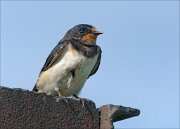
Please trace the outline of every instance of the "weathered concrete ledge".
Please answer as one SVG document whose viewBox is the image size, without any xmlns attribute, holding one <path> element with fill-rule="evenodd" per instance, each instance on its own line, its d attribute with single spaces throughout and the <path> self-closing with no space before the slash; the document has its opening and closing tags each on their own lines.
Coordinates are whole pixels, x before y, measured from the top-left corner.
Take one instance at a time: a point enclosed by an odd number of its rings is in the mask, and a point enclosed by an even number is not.
<svg viewBox="0 0 180 129">
<path fill-rule="evenodd" d="M 138 116 L 140 114 L 140 110 L 139 109 L 135 109 L 130 107 L 124 107 L 119 105 L 115 105 L 110 104 L 102 106 L 99 108 L 100 114 L 100 129 L 114 129 L 113 121 L 114 122 L 119 121 L 130 118 L 136 116 Z"/>
<path fill-rule="evenodd" d="M 62 98 L 57 103 L 55 98 L 51 96 L 44 94 L 38 94 L 31 91 L 20 89 L 12 89 L 4 87 L 0 87 L 0 129 L 113 129 L 113 122 L 120 120 L 126 119 L 134 116 L 138 116 L 141 112 L 137 109 L 114 105 L 105 105 L 97 109 L 96 108 L 95 103 L 90 100 L 83 99 L 85 106 L 83 106 L 81 102 L 77 100 L 71 98 L 67 98 L 68 103 Z"/>
</svg>

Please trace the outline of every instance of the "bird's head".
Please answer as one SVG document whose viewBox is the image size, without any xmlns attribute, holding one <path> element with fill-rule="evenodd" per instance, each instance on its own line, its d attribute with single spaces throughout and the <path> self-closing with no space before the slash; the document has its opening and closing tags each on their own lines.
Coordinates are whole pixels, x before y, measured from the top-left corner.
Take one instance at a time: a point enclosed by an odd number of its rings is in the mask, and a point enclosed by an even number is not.
<svg viewBox="0 0 180 129">
<path fill-rule="evenodd" d="M 69 39 L 73 38 L 76 39 L 80 40 L 83 43 L 89 45 L 94 45 L 96 44 L 96 40 L 98 35 L 102 34 L 102 32 L 97 31 L 96 28 L 90 25 L 86 24 L 80 24 L 75 26 L 67 32 L 64 38 Z"/>
</svg>

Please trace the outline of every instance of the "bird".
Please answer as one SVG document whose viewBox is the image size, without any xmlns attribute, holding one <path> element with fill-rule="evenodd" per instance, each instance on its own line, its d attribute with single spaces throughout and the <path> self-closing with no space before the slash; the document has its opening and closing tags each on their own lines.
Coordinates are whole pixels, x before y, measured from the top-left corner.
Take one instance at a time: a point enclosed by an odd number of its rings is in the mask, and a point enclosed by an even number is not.
<svg viewBox="0 0 180 129">
<path fill-rule="evenodd" d="M 49 95 L 57 96 L 70 97 L 75 96 L 73 97 L 79 98 L 78 96 L 82 89 L 87 79 L 96 73 L 100 65 L 101 59 L 101 53 L 102 53 L 101 49 L 96 43 L 97 38 L 100 34 L 104 34 L 103 33 L 97 30 L 94 26 L 87 24 L 79 24 L 75 26 L 68 30 L 64 37 L 62 38 L 51 52 L 47 58 L 44 65 L 41 70 L 39 74 L 39 76 L 33 89 L 34 92 L 43 93 L 45 93 Z"/>
</svg>

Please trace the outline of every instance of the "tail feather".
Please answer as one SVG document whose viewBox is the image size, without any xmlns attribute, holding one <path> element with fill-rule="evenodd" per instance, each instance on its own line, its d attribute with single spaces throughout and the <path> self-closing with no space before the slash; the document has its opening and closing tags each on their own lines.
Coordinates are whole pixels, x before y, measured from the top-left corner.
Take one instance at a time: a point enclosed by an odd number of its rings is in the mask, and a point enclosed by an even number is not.
<svg viewBox="0 0 180 129">
<path fill-rule="evenodd" d="M 35 84 L 34 89 L 33 87 L 32 91 L 38 92 L 37 85 Z"/>
</svg>

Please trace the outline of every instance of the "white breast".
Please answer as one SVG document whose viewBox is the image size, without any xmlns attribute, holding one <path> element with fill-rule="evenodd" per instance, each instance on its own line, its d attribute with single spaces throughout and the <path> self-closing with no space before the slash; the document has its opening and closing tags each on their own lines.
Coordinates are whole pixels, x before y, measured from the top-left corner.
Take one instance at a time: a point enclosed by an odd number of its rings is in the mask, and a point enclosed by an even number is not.
<svg viewBox="0 0 180 129">
<path fill-rule="evenodd" d="M 95 57 L 91 58 L 87 58 L 83 55 L 76 51 L 70 46 L 67 51 L 62 58 L 60 58 L 57 60 L 55 65 L 54 65 L 49 69 L 41 74 L 37 83 L 37 84 L 39 88 L 39 92 L 45 92 L 49 94 L 53 94 L 55 89 L 59 89 L 61 95 L 66 96 L 70 96 L 74 94 L 78 95 L 78 94 L 82 88 L 85 82 L 93 68 L 97 60 L 97 54 Z M 73 79 L 72 75 L 71 70 L 74 69 L 75 69 L 75 76 Z"/>
</svg>

